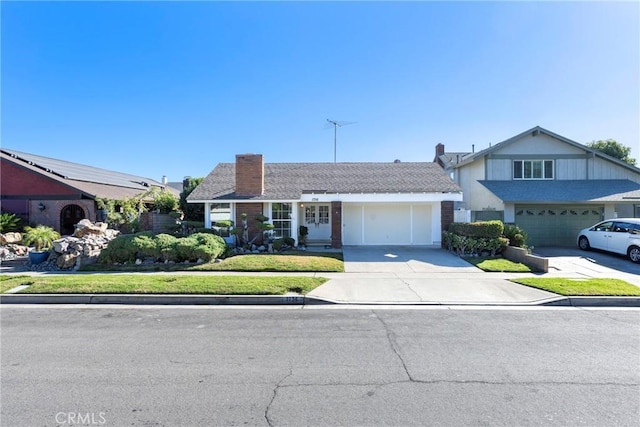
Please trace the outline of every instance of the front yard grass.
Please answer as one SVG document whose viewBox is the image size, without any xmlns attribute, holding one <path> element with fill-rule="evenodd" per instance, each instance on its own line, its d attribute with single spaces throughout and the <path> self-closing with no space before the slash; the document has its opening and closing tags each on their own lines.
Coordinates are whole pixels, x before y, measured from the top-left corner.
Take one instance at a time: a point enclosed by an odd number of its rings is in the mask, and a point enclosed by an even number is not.
<svg viewBox="0 0 640 427">
<path fill-rule="evenodd" d="M 619 279 L 596 278 L 586 279 L 554 278 L 519 278 L 510 280 L 516 283 L 544 290 L 565 296 L 640 296 L 640 287 L 635 286 Z"/>
<path fill-rule="evenodd" d="M 521 273 L 532 272 L 531 268 L 524 264 L 515 262 L 504 258 L 492 258 L 470 257 L 463 258 L 468 262 L 484 271 L 491 272 L 514 272 Z"/>
<path fill-rule="evenodd" d="M 83 274 L 79 275 L 24 276 L 11 280 L 13 287 L 21 285 L 31 285 L 18 293 L 40 294 L 55 293 L 150 294 L 206 294 L 229 295 L 283 295 L 289 292 L 306 294 L 329 279 L 314 277 L 290 277 L 224 276 L 143 274 L 128 275 L 124 274 L 97 274 L 93 275 Z"/>
<path fill-rule="evenodd" d="M 300 252 L 295 254 L 250 254 L 238 255 L 224 259 L 220 262 L 195 265 L 176 264 L 124 265 L 112 265 L 94 264 L 83 267 L 81 271 L 187 271 L 223 271 L 246 272 L 344 272 L 342 253 L 310 253 Z"/>
<path fill-rule="evenodd" d="M 22 279 L 26 278 L 28 276 L 18 276 L 8 275 L 0 276 L 0 293 L 4 293 L 13 288 L 20 285 Z"/>
</svg>

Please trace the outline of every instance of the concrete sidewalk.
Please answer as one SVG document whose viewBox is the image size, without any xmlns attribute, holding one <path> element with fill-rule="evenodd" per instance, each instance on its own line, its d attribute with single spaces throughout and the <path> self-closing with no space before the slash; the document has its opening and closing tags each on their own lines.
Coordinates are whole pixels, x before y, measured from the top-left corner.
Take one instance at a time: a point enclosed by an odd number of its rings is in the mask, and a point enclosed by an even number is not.
<svg viewBox="0 0 640 427">
<path fill-rule="evenodd" d="M 305 296 L 259 297 L 244 298 L 246 304 L 313 304 L 323 302 L 345 304 L 469 305 L 569 305 L 640 306 L 640 298 L 632 297 L 608 298 L 567 298 L 545 291 L 512 283 L 509 279 L 520 277 L 565 277 L 578 278 L 603 277 L 620 278 L 640 287 L 640 275 L 633 274 L 635 266 L 625 266 L 630 270 L 620 271 L 597 264 L 584 257 L 556 257 L 551 263 L 552 269 L 547 274 L 515 273 L 486 273 L 454 255 L 439 248 L 427 247 L 346 247 L 344 251 L 345 273 L 255 273 L 207 272 L 135 273 L 142 274 L 256 275 L 285 276 L 310 276 L 323 277 L 331 279 Z M 198 300 L 165 295 L 161 296 L 142 296 L 149 300 L 145 303 L 172 304 L 233 304 L 243 304 L 243 298 L 233 299 L 228 296 L 200 296 Z M 90 303 L 107 303 L 112 300 L 121 303 L 141 301 L 141 296 L 113 296 L 108 298 L 98 295 L 89 295 Z M 0 298 L 4 304 L 14 301 L 25 303 L 25 299 L 6 295 Z M 25 273 L 30 274 L 52 274 L 48 273 Z"/>
</svg>

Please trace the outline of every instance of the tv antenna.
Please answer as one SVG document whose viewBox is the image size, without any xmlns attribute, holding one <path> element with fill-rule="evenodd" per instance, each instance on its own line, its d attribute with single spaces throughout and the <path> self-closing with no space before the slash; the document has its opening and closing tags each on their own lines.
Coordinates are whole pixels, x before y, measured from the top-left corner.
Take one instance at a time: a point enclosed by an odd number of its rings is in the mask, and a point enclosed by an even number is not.
<svg viewBox="0 0 640 427">
<path fill-rule="evenodd" d="M 356 123 L 355 122 L 343 121 L 339 121 L 327 119 L 328 124 L 332 125 L 334 129 L 334 163 L 338 162 L 337 161 L 337 128 L 352 124 Z"/>
</svg>

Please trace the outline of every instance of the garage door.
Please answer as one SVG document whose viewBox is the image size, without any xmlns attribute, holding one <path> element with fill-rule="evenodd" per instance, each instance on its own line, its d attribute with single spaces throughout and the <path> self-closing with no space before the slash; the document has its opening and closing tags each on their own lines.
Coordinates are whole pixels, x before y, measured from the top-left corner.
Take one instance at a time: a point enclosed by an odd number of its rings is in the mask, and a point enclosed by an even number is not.
<svg viewBox="0 0 640 427">
<path fill-rule="evenodd" d="M 343 245 L 427 245 L 433 243 L 431 232 L 432 227 L 431 220 L 431 205 L 427 204 L 343 204 Z"/>
<path fill-rule="evenodd" d="M 528 236 L 527 245 L 532 246 L 575 246 L 578 231 L 594 224 L 603 218 L 604 207 L 600 205 L 569 206 L 547 205 L 515 205 L 515 223 L 527 232 Z"/>
</svg>

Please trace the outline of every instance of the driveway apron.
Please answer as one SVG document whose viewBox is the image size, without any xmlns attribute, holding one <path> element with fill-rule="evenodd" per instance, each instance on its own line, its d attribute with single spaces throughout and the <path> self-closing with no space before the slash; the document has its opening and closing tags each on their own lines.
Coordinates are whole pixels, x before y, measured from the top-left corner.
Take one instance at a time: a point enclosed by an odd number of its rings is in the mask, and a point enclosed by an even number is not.
<svg viewBox="0 0 640 427">
<path fill-rule="evenodd" d="M 312 291 L 308 295 L 343 303 L 366 304 L 494 304 L 498 305 L 519 304 L 529 304 L 558 298 L 555 294 L 515 284 L 505 279 L 509 277 L 501 273 L 486 273 L 468 263 L 455 255 L 437 247 L 401 246 L 343 247 L 345 266 L 345 273 L 336 275 L 328 282 Z"/>
</svg>

